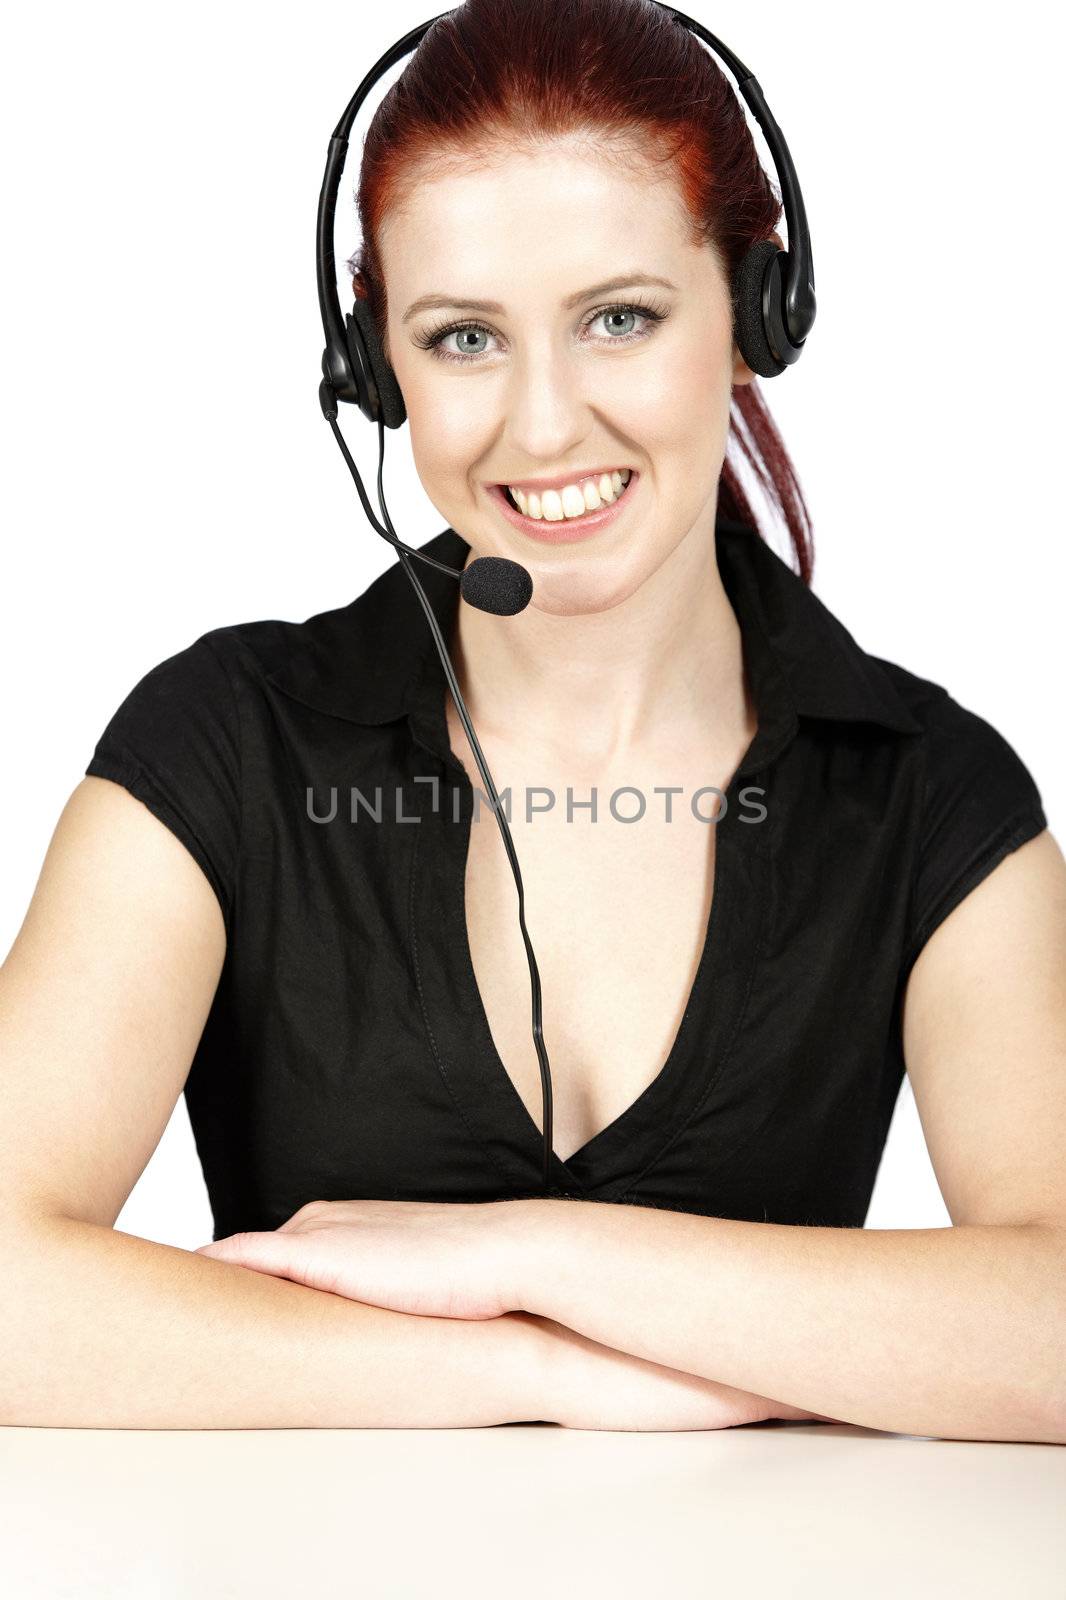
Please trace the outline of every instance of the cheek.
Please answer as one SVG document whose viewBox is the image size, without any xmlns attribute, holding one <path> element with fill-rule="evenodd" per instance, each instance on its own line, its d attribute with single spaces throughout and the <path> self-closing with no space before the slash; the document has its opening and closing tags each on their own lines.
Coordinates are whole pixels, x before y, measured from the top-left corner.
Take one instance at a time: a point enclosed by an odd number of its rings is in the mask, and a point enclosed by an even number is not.
<svg viewBox="0 0 1066 1600">
<path fill-rule="evenodd" d="M 694 447 L 706 453 L 708 434 L 715 435 L 724 416 L 728 424 L 732 379 L 731 358 L 725 357 L 717 347 L 671 352 L 669 360 L 643 363 L 639 370 L 639 382 L 632 382 L 636 367 L 619 374 L 621 382 L 611 386 L 611 398 L 600 401 L 613 424 L 650 454 L 658 448 L 671 454 L 679 451 L 686 454 Z"/>
<path fill-rule="evenodd" d="M 681 352 L 675 365 L 675 375 L 678 394 L 687 403 L 702 406 L 705 420 L 724 409 L 728 413 L 732 387 L 732 345 L 727 335 L 720 339 L 694 342 L 690 348 Z"/>
<path fill-rule="evenodd" d="M 404 389 L 411 449 L 415 467 L 424 481 L 436 482 L 443 490 L 453 481 L 460 484 L 471 460 L 476 458 L 480 433 L 458 393 L 441 391 L 431 384 L 422 383 Z"/>
<path fill-rule="evenodd" d="M 675 366 L 674 381 L 667 405 L 671 428 L 671 447 L 684 461 L 693 486 L 705 485 L 708 493 L 717 481 L 724 457 L 730 428 L 732 392 L 732 348 L 723 344 L 700 348 L 683 356 Z"/>
<path fill-rule="evenodd" d="M 443 481 L 452 476 L 461 479 L 469 462 L 478 457 L 491 441 L 498 426 L 498 399 L 489 399 L 489 387 L 470 382 L 434 382 L 431 377 L 420 377 L 401 385 L 407 410 L 412 452 L 419 470 Z"/>
</svg>

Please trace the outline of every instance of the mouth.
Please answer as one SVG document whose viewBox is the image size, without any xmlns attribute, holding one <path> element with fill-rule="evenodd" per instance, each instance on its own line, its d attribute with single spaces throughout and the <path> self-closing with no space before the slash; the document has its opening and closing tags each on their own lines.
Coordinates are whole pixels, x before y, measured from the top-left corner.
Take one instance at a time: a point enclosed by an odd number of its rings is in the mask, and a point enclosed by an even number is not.
<svg viewBox="0 0 1066 1600">
<path fill-rule="evenodd" d="M 514 500 L 508 487 L 502 483 L 488 486 L 488 493 L 507 520 L 527 535 L 542 542 L 564 543 L 577 541 L 598 531 L 616 518 L 634 494 L 640 475 L 635 469 L 629 469 L 629 478 L 614 501 L 583 513 L 579 516 L 550 519 L 544 517 L 534 518 L 523 512 Z"/>
</svg>

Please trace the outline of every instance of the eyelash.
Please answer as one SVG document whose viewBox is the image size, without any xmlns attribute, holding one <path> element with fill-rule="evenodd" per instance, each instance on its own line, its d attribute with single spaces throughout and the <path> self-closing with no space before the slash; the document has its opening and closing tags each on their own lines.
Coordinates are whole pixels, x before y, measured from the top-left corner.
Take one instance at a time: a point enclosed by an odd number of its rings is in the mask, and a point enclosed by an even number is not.
<svg viewBox="0 0 1066 1600">
<path fill-rule="evenodd" d="M 587 327 L 600 317 L 615 312 L 633 311 L 645 318 L 648 325 L 642 330 L 606 340 L 607 344 L 624 345 L 636 342 L 649 336 L 655 326 L 669 315 L 669 308 L 661 303 L 634 301 L 603 306 L 592 312 L 583 326 Z M 464 364 L 482 361 L 488 352 L 475 352 L 464 355 L 445 351 L 440 347 L 444 339 L 455 332 L 473 329 L 492 335 L 492 330 L 481 323 L 468 321 L 455 321 L 429 331 L 414 340 L 419 348 L 433 351 L 436 359 Z"/>
</svg>

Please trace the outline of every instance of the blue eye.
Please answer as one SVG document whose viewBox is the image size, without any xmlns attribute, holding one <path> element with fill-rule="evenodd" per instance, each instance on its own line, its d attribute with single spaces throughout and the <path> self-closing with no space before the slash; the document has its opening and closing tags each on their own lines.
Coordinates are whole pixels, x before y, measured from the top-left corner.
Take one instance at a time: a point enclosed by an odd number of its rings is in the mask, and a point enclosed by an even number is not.
<svg viewBox="0 0 1066 1600">
<path fill-rule="evenodd" d="M 640 318 L 645 325 L 635 330 L 593 341 L 601 344 L 626 345 L 649 336 L 657 323 L 664 321 L 670 310 L 665 305 L 633 302 L 602 307 L 591 313 L 583 326 L 588 329 L 597 319 L 609 317 Z M 419 348 L 431 350 L 437 359 L 463 363 L 477 362 L 485 353 L 484 349 L 459 353 L 443 348 L 443 341 L 454 334 L 475 334 L 496 337 L 491 330 L 481 323 L 468 321 L 454 321 L 425 333 L 414 340 Z"/>
<path fill-rule="evenodd" d="M 634 307 L 620 306 L 611 308 L 603 312 L 597 314 L 598 316 L 611 317 L 630 317 L 639 316 L 640 312 Z"/>
<path fill-rule="evenodd" d="M 466 324 L 450 329 L 445 329 L 436 334 L 426 347 L 440 351 L 444 339 L 453 335 L 457 335 L 464 339 L 481 338 L 486 338 L 490 336 L 487 329 L 473 324 Z M 459 359 L 463 359 L 467 355 L 484 354 L 484 349 L 472 349 L 468 345 L 463 351 Z M 454 357 L 454 352 L 440 352 L 445 355 Z"/>
</svg>

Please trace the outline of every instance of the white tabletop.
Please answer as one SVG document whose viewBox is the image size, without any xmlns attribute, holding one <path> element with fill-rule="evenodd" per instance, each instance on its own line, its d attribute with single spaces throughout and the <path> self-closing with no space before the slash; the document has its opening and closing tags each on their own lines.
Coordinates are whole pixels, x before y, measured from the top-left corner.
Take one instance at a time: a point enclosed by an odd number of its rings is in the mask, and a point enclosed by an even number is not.
<svg viewBox="0 0 1066 1600">
<path fill-rule="evenodd" d="M 1051 1445 L 934 1440 L 833 1425 L 776 1422 L 711 1432 L 606 1434 L 531 1423 L 484 1429 L 174 1431 L 0 1428 L 0 1591 L 11 1600 L 218 1600 L 222 1597 L 366 1596 L 368 1600 L 438 1600 L 561 1595 L 589 1600 L 685 1600 L 688 1596 L 805 1597 L 957 1596 L 1062 1600 L 1066 1593 L 1066 1448 Z"/>
</svg>

